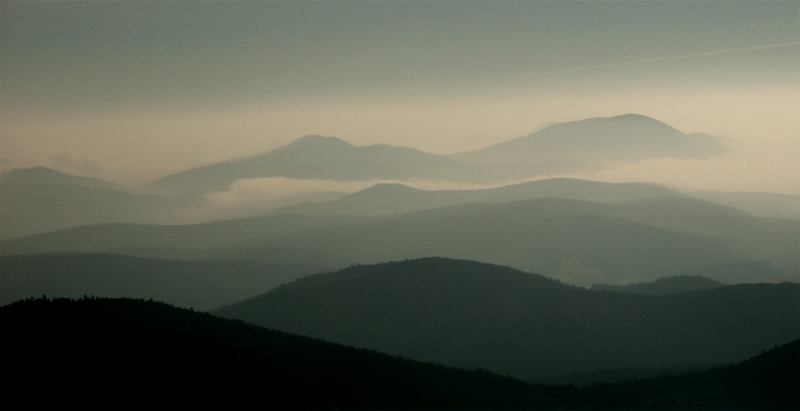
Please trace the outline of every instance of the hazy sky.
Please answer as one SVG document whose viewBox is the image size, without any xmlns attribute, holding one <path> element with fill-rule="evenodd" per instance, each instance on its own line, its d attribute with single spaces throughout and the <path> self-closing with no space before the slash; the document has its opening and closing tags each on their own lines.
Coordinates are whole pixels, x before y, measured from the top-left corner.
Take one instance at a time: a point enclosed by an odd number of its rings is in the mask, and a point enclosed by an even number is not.
<svg viewBox="0 0 800 411">
<path fill-rule="evenodd" d="M 165 174 L 208 163 L 268 151 L 307 134 L 333 135 L 357 145 L 380 143 L 409 146 L 436 153 L 453 153 L 528 134 L 548 122 L 612 116 L 632 112 L 654 117 L 681 130 L 723 136 L 733 152 L 714 160 L 658 160 L 586 177 L 611 181 L 652 181 L 692 188 L 798 193 L 800 181 L 800 1 L 368 1 L 224 2 L 172 1 L 0 2 L 0 164 L 2 170 L 41 165 L 72 173 L 127 183 L 142 183 Z"/>
</svg>

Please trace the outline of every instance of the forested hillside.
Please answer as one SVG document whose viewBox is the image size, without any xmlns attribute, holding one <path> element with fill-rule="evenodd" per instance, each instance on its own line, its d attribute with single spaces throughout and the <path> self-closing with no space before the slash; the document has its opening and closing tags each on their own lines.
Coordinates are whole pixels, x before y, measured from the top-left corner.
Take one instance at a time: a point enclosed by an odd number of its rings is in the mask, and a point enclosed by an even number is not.
<svg viewBox="0 0 800 411">
<path fill-rule="evenodd" d="M 589 387 L 533 385 L 478 369 L 471 371 L 409 360 L 368 350 L 356 349 L 252 326 L 158 303 L 140 300 L 84 299 L 79 301 L 37 299 L 0 307 L 0 316 L 5 332 L 3 352 L 16 358 L 6 362 L 3 372 L 14 377 L 6 382 L 7 399 L 36 397 L 38 404 L 50 406 L 62 405 L 105 406 L 109 398 L 126 398 L 127 404 L 143 406 L 159 403 L 192 406 L 251 406 L 255 402 L 268 409 L 796 409 L 798 405 L 798 341 L 783 345 L 737 365 L 622 384 L 606 384 Z M 75 377 L 64 370 L 91 370 Z"/>
</svg>

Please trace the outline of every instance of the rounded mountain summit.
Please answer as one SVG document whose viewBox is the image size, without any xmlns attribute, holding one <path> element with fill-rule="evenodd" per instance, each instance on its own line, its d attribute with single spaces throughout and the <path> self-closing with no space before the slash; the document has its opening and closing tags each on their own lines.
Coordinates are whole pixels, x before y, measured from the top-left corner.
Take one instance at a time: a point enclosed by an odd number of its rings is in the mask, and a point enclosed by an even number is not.
<svg viewBox="0 0 800 411">
<path fill-rule="evenodd" d="M 557 173 L 589 172 L 653 158 L 708 158 L 727 151 L 714 137 L 702 133 L 686 134 L 658 120 L 637 114 L 626 114 L 609 118 L 594 118 L 552 125 L 532 134 L 478 150 L 446 156 L 426 153 L 413 148 L 385 145 L 354 146 L 338 138 L 309 135 L 268 153 L 211 164 L 166 176 L 150 184 L 151 188 L 172 193 L 198 193 L 224 190 L 239 179 L 281 177 L 299 179 L 318 179 L 344 181 L 392 180 L 399 181 L 417 180 L 486 183 L 504 182 Z"/>
<path fill-rule="evenodd" d="M 728 151 L 714 137 L 701 133 L 686 134 L 658 120 L 638 114 L 625 114 L 608 118 L 601 117 L 556 124 L 524 137 L 496 144 L 483 149 L 452 155 L 452 159 L 479 164 L 500 164 L 524 167 L 549 164 L 553 167 L 566 167 L 565 173 L 571 167 L 589 166 L 594 167 L 645 160 L 655 158 L 709 158 Z"/>
</svg>

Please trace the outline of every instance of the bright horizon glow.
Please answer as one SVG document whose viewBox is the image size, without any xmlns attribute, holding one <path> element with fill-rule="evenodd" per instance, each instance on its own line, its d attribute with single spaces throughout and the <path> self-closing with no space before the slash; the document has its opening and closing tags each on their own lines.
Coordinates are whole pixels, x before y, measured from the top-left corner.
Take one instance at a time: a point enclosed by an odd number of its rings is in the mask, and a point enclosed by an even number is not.
<svg viewBox="0 0 800 411">
<path fill-rule="evenodd" d="M 543 124 L 635 113 L 654 118 L 687 133 L 700 132 L 722 137 L 735 151 L 726 157 L 695 162 L 664 160 L 645 162 L 579 178 L 613 181 L 649 181 L 689 189 L 800 193 L 800 3 L 779 1 L 593 2 L 264 2 L 242 3 L 196 2 L 5 2 L 1 3 L 2 83 L 0 171 L 43 165 L 63 172 L 135 185 L 193 167 L 267 152 L 308 134 L 335 136 L 356 145 L 391 144 L 443 155 L 470 150 L 528 135 Z"/>
</svg>

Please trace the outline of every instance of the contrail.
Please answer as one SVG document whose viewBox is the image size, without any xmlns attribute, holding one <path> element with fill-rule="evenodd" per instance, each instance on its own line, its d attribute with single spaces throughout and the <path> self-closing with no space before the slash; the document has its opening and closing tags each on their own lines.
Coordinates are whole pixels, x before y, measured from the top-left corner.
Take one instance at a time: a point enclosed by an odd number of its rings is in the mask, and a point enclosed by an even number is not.
<svg viewBox="0 0 800 411">
<path fill-rule="evenodd" d="M 674 56 L 662 57 L 646 59 L 632 60 L 621 62 L 594 65 L 552 70 L 539 71 L 475 80 L 468 80 L 449 83 L 443 83 L 435 85 L 417 87 L 406 89 L 405 91 L 419 90 L 424 88 L 437 87 L 454 84 L 462 84 L 475 83 L 493 80 L 500 80 L 529 77 L 539 75 L 565 73 L 595 69 L 642 64 L 647 63 L 685 59 L 722 54 L 737 53 L 776 48 L 784 47 L 792 45 L 800 45 L 800 41 L 782 43 L 742 48 L 721 50 Z"/>
</svg>

